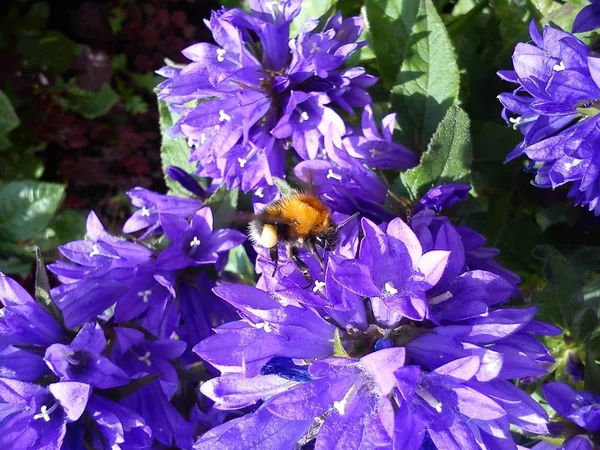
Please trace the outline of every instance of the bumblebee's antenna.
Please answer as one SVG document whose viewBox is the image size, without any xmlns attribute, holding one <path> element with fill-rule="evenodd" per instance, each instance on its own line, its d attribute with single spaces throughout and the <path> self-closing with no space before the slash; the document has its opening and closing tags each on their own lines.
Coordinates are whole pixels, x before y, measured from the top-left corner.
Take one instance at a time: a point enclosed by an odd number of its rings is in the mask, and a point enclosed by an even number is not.
<svg viewBox="0 0 600 450">
<path fill-rule="evenodd" d="M 347 218 L 337 225 L 336 230 L 337 231 L 338 231 L 349 222 L 355 218 L 359 215 L 359 212 L 357 212 Z"/>
</svg>

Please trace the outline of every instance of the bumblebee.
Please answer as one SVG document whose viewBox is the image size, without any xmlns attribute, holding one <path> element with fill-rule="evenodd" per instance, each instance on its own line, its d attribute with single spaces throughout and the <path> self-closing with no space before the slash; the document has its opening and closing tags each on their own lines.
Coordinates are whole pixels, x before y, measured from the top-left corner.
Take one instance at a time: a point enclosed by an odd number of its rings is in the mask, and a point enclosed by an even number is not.
<svg viewBox="0 0 600 450">
<path fill-rule="evenodd" d="M 323 270 L 323 260 L 317 251 L 317 246 L 329 251 L 334 250 L 339 241 L 338 232 L 341 227 L 359 214 L 357 213 L 338 224 L 334 223 L 329 209 L 318 196 L 307 193 L 299 192 L 287 196 L 270 204 L 250 222 L 248 227 L 249 237 L 252 242 L 269 250 L 269 255 L 275 266 L 273 276 L 278 268 L 278 244 L 283 244 L 288 258 L 293 261 L 309 283 L 313 283 L 307 264 L 298 257 L 298 250 L 305 247 L 318 261 Z"/>
</svg>

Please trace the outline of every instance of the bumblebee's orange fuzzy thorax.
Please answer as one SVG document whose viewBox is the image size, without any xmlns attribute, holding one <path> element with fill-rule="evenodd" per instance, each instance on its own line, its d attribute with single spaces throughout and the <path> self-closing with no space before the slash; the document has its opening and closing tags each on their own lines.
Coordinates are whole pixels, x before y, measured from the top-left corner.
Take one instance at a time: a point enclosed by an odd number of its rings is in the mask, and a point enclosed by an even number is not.
<svg viewBox="0 0 600 450">
<path fill-rule="evenodd" d="M 283 199 L 268 207 L 268 214 L 274 216 L 279 217 L 290 224 L 291 230 L 295 235 L 301 237 L 322 232 L 331 226 L 331 215 L 329 210 L 325 204 L 317 197 L 313 195 L 304 193 L 297 193 L 284 198 Z"/>
</svg>

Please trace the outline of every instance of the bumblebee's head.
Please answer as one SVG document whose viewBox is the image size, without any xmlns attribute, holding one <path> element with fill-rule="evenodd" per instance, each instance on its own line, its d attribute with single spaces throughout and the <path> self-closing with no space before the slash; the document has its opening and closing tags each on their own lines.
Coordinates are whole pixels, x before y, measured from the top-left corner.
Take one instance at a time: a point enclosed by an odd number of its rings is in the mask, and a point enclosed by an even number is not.
<svg viewBox="0 0 600 450">
<path fill-rule="evenodd" d="M 322 248 L 327 251 L 331 251 L 335 249 L 339 241 L 338 233 L 337 229 L 333 226 L 323 231 L 315 236 L 315 243 Z"/>
</svg>

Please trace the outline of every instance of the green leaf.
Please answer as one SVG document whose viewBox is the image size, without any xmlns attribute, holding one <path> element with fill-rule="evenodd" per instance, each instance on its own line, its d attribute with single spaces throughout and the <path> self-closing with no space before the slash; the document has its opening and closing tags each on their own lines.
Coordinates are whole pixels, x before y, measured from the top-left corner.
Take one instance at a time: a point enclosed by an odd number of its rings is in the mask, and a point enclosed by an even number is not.
<svg viewBox="0 0 600 450">
<path fill-rule="evenodd" d="M 56 319 L 58 323 L 63 323 L 63 318 L 62 313 L 53 301 L 50 295 L 50 285 L 46 269 L 40 249 L 37 247 L 35 252 L 36 258 L 35 290 L 35 301 L 44 308 Z"/>
<path fill-rule="evenodd" d="M 592 335 L 598 326 L 598 317 L 592 308 L 588 307 L 583 307 L 574 316 L 572 329 L 573 329 L 576 339 L 580 342 L 586 342 Z"/>
<path fill-rule="evenodd" d="M 542 272 L 547 283 L 542 290 L 534 293 L 533 297 L 534 303 L 540 303 L 539 312 L 541 318 L 561 326 L 566 330 L 571 329 L 573 323 L 573 319 L 580 309 L 584 307 L 583 292 L 577 274 L 567 259 L 556 249 L 547 245 L 542 245 L 534 248 L 533 255 L 537 258 L 544 261 Z"/>
<path fill-rule="evenodd" d="M 427 190 L 436 185 L 453 182 L 468 181 L 472 156 L 470 133 L 470 122 L 466 113 L 456 106 L 449 110 L 433 136 L 427 150 L 422 156 L 419 166 L 400 174 L 399 180 L 404 189 L 409 195 L 412 201 L 418 200 Z"/>
<path fill-rule="evenodd" d="M 402 63 L 406 56 L 411 31 L 417 19 L 418 2 L 401 0 L 366 0 L 365 6 L 368 23 L 371 35 L 370 44 L 374 51 L 381 76 L 386 85 L 391 88 L 396 82 L 396 78 Z"/>
<path fill-rule="evenodd" d="M 28 36 L 21 39 L 16 47 L 16 51 L 22 56 L 24 66 L 27 68 L 39 68 L 53 72 L 62 73 L 69 69 L 73 57 L 85 48 L 57 31 L 51 31 L 42 37 L 36 36 Z"/>
<path fill-rule="evenodd" d="M 191 151 L 185 140 L 181 137 L 174 138 L 169 135 L 169 131 L 176 121 L 164 102 L 159 101 L 160 127 L 162 137 L 161 150 L 161 156 L 162 166 L 165 182 L 169 189 L 179 196 L 190 197 L 191 193 L 186 190 L 179 184 L 166 175 L 166 169 L 170 166 L 176 166 L 191 174 L 194 173 L 195 166 L 189 162 L 190 154 Z"/>
<path fill-rule="evenodd" d="M 24 278 L 30 274 L 32 266 L 30 262 L 25 262 L 13 256 L 6 258 L 0 258 L 0 271 L 8 275 L 18 275 Z"/>
<path fill-rule="evenodd" d="M 55 249 L 60 245 L 64 244 L 71 241 L 83 239 L 86 233 L 86 217 L 81 213 L 75 210 L 67 209 L 58 214 L 54 215 L 48 225 L 43 232 L 34 238 L 35 244 L 39 246 L 42 251 L 49 252 Z"/>
<path fill-rule="evenodd" d="M 229 251 L 228 262 L 224 269 L 226 271 L 232 272 L 239 276 L 244 283 L 251 285 L 255 285 L 255 272 L 254 267 L 247 254 L 245 248 L 241 245 L 237 246 Z"/>
<path fill-rule="evenodd" d="M 228 190 L 226 185 L 222 185 L 205 201 L 205 205 L 212 207 L 214 218 L 214 229 L 223 228 L 230 226 L 233 214 L 237 210 L 237 206 L 239 198 L 239 190 L 236 188 Z"/>
<path fill-rule="evenodd" d="M 108 83 L 104 83 L 100 90 L 96 92 L 83 90 L 78 90 L 77 92 L 71 91 L 67 94 L 67 105 L 69 109 L 80 114 L 86 118 L 93 119 L 104 115 L 119 101 L 120 97 Z"/>
<path fill-rule="evenodd" d="M 302 7 L 300 13 L 293 20 L 290 27 L 290 36 L 295 37 L 308 19 L 318 19 L 328 12 L 329 9 L 335 4 L 335 0 L 302 0 Z"/>
<path fill-rule="evenodd" d="M 345 349 L 341 340 L 340 333 L 340 331 L 337 327 L 334 332 L 334 338 L 333 343 L 334 351 L 333 356 L 338 357 L 346 358 L 350 358 L 350 356 Z"/>
<path fill-rule="evenodd" d="M 588 390 L 600 395 L 600 366 L 597 361 L 598 356 L 595 352 L 599 350 L 595 350 L 590 347 L 586 347 L 586 352 L 584 386 L 585 390 Z"/>
<path fill-rule="evenodd" d="M 420 0 L 418 18 L 412 29 L 408 44 L 408 53 L 396 78 L 396 85 L 392 90 L 392 106 L 397 115 L 403 139 L 408 146 L 421 150 L 429 140 L 449 108 L 456 103 L 459 92 L 459 73 L 455 53 L 447 32 L 431 0 Z"/>
<path fill-rule="evenodd" d="M 0 239 L 13 242 L 22 241 L 32 237 L 39 233 L 47 226 L 64 197 L 65 186 L 60 184 L 31 181 L 13 181 L 0 188 Z"/>
<path fill-rule="evenodd" d="M 286 181 L 282 179 L 277 177 L 273 177 L 274 184 L 278 188 L 281 195 L 285 196 L 293 194 L 295 191 Z"/>
<path fill-rule="evenodd" d="M 3 91 L 0 89 L 0 136 L 6 135 L 20 124 L 20 121 L 10 101 Z"/>
<path fill-rule="evenodd" d="M 156 87 L 162 79 L 162 78 L 152 73 L 139 74 L 137 73 L 129 73 L 129 75 L 134 82 L 141 88 L 148 90 L 149 92 L 153 92 Z"/>
<path fill-rule="evenodd" d="M 548 8 L 551 10 L 542 11 L 543 15 L 542 19 L 540 22 L 542 26 L 550 24 L 554 24 L 563 29 L 571 32 L 571 30 L 574 19 L 581 9 L 589 4 L 588 0 L 570 0 L 557 8 Z"/>
</svg>

